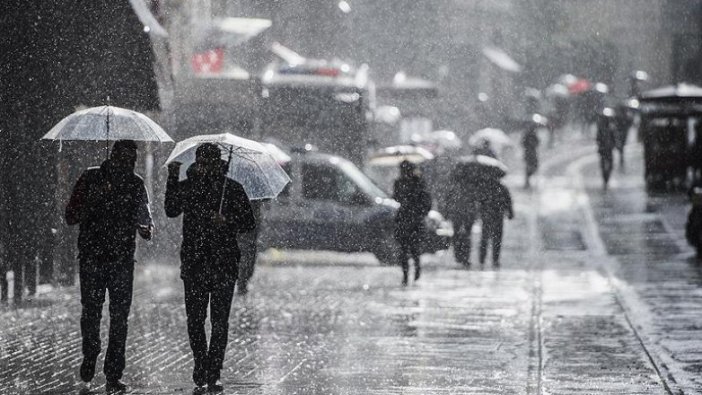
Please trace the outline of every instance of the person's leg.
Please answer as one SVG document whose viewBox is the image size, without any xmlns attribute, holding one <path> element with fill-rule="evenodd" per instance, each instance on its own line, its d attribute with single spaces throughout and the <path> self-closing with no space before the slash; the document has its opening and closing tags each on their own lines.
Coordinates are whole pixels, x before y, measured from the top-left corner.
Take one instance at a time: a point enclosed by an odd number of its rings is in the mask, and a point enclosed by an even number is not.
<svg viewBox="0 0 702 395">
<path fill-rule="evenodd" d="M 503 225 L 504 227 L 503 219 L 500 218 L 495 224 L 495 227 L 492 239 L 493 247 L 492 253 L 493 263 L 494 266 L 499 266 L 500 262 L 500 258 L 501 248 L 503 233 Z"/>
<path fill-rule="evenodd" d="M 120 380 L 125 366 L 125 353 L 128 328 L 128 317 L 132 300 L 133 280 L 133 267 L 113 269 L 109 271 L 109 276 L 107 280 L 107 288 L 109 292 L 109 313 L 110 317 L 108 345 L 105 358 L 104 371 L 108 384 L 116 382 Z"/>
<path fill-rule="evenodd" d="M 12 293 L 15 304 L 23 299 L 24 284 L 23 277 L 24 266 L 22 262 L 21 245 L 22 242 L 13 236 L 9 243 L 17 243 L 17 248 L 7 248 L 7 265 L 13 272 L 13 289 Z"/>
<path fill-rule="evenodd" d="M 603 160 L 604 161 L 603 168 L 603 175 L 604 185 L 606 189 L 608 185 L 608 184 L 611 174 L 613 166 L 613 155 L 611 152 L 608 154 L 604 155 Z"/>
<path fill-rule="evenodd" d="M 23 274 L 24 284 L 26 287 L 28 292 L 28 296 L 32 296 L 36 294 L 37 282 L 37 264 L 35 250 L 26 245 L 25 244 L 24 249 L 22 256 L 22 260 L 24 267 Z"/>
<path fill-rule="evenodd" d="M 408 263 L 409 257 L 409 247 L 408 243 L 403 239 L 398 240 L 400 245 L 399 252 L 399 261 L 401 265 L 403 274 L 403 278 L 402 285 L 407 285 L 408 281 L 409 261 Z"/>
<path fill-rule="evenodd" d="M 213 290 L 210 303 L 212 334 L 211 335 L 208 356 L 208 370 L 207 381 L 208 385 L 214 385 L 220 378 L 220 374 L 226 350 L 228 336 L 229 322 L 229 318 L 235 283 L 226 282 L 216 286 Z"/>
<path fill-rule="evenodd" d="M 4 267 L 5 266 L 0 266 L 0 302 L 6 302 L 8 299 L 8 289 L 7 272 Z M 3 261 L 0 265 L 4 265 Z"/>
<path fill-rule="evenodd" d="M 102 272 L 94 270 L 89 270 L 82 267 L 79 274 L 82 311 L 80 320 L 82 340 L 82 349 L 83 359 L 80 370 L 81 379 L 86 382 L 91 381 L 94 376 L 96 361 L 101 349 L 100 330 L 100 324 L 102 312 L 102 307 L 105 300 L 106 286 Z M 89 266 L 82 263 L 81 266 Z"/>
<path fill-rule="evenodd" d="M 488 244 L 490 240 L 490 233 L 489 228 L 490 224 L 483 218 L 479 254 L 479 261 L 481 265 L 485 263 L 486 255 L 487 257 Z"/>
<path fill-rule="evenodd" d="M 408 246 L 411 255 L 414 262 L 415 269 L 414 278 L 415 281 L 419 279 L 421 270 L 420 261 L 422 243 L 421 234 L 423 230 L 422 227 L 417 227 L 419 228 L 413 230 L 413 242 Z"/>
<path fill-rule="evenodd" d="M 206 384 L 207 374 L 207 342 L 205 330 L 205 322 L 207 314 L 207 308 L 209 301 L 209 293 L 199 285 L 190 280 L 184 280 L 185 294 L 185 303 L 187 319 L 187 327 L 190 345 L 193 352 L 194 362 L 193 380 L 197 386 L 201 386 Z"/>
</svg>

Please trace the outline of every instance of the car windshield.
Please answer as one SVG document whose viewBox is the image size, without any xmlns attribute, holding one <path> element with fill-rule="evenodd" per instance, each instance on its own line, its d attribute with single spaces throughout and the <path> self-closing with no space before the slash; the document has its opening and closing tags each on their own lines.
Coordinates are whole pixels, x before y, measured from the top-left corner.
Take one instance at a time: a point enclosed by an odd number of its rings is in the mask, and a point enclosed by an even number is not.
<svg viewBox="0 0 702 395">
<path fill-rule="evenodd" d="M 388 198 L 387 194 L 377 186 L 373 182 L 373 181 L 360 170 L 356 166 L 349 162 L 341 162 L 341 168 L 359 187 L 363 192 L 373 197 Z"/>
</svg>

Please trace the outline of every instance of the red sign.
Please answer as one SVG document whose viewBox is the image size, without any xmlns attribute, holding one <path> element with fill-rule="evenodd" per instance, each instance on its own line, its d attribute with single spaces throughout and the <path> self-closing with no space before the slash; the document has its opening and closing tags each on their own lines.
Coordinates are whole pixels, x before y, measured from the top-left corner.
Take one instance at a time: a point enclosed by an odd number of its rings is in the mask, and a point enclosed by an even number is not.
<svg viewBox="0 0 702 395">
<path fill-rule="evenodd" d="M 220 73 L 222 70 L 224 62 L 224 48 L 216 48 L 209 50 L 193 54 L 191 62 L 194 73 L 201 73 L 205 74 L 210 73 Z"/>
</svg>

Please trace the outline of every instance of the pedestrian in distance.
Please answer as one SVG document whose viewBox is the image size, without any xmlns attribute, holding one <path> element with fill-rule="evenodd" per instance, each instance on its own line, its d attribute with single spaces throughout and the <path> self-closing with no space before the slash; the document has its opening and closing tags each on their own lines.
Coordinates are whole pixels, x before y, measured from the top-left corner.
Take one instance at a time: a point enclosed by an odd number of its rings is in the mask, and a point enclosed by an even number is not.
<svg viewBox="0 0 702 395">
<path fill-rule="evenodd" d="M 450 184 L 450 192 L 447 197 L 445 205 L 447 217 L 452 222 L 454 231 L 453 243 L 455 260 L 466 267 L 470 266 L 472 228 L 479 217 L 479 185 L 480 179 L 473 177 L 465 177 L 457 166 L 451 173 L 449 184 Z"/>
<path fill-rule="evenodd" d="M 136 234 L 149 241 L 153 233 L 153 226 L 147 193 L 142 178 L 133 173 L 137 156 L 137 146 L 133 140 L 121 140 L 115 142 L 109 157 L 100 167 L 90 168 L 83 173 L 75 185 L 65 211 L 66 222 L 70 225 L 79 225 L 78 249 L 79 253 L 79 272 L 82 312 L 80 322 L 81 327 L 83 360 L 80 369 L 80 377 L 85 382 L 90 382 L 94 377 L 96 361 L 101 350 L 100 323 L 105 296 L 109 291 L 109 314 L 110 318 L 109 337 L 104 366 L 107 393 L 124 392 L 127 387 L 121 380 L 125 364 L 125 349 L 128 329 L 127 322 L 132 299 L 134 260 L 136 244 Z"/>
<path fill-rule="evenodd" d="M 196 393 L 223 391 L 220 377 L 227 344 L 229 326 L 228 322 L 241 256 L 237 241 L 237 234 L 255 230 L 255 220 L 249 200 L 242 185 L 235 181 L 225 177 L 228 163 L 222 161 L 220 149 L 216 144 L 204 143 L 197 148 L 195 162 L 186 171 L 187 178 L 179 182 L 179 169 L 181 164 L 176 162 L 169 164 L 165 203 L 165 210 L 168 217 L 183 216 L 183 239 L 181 249 L 181 278 L 184 282 L 188 337 L 194 358 L 193 379 Z M 211 334 L 208 346 L 205 328 L 208 306 L 210 310 Z"/>
<path fill-rule="evenodd" d="M 424 180 L 415 165 L 408 161 L 402 161 L 400 165 L 400 177 L 394 182 L 393 198 L 401 204 L 395 218 L 395 238 L 400 247 L 399 258 L 403 273 L 402 285 L 406 286 L 408 282 L 409 258 L 413 259 L 415 268 L 414 281 L 419 280 L 421 270 L 420 259 L 424 230 L 424 220 L 431 208 L 432 200 Z"/>
<path fill-rule="evenodd" d="M 526 129 L 522 138 L 522 144 L 525 163 L 525 189 L 529 189 L 531 186 L 530 179 L 535 174 L 538 169 L 539 164 L 538 155 L 538 148 L 540 141 L 537 132 L 538 124 L 532 124 Z"/>
<path fill-rule="evenodd" d="M 615 128 L 614 119 L 614 111 L 610 108 L 604 108 L 597 118 L 597 130 L 596 139 L 598 152 L 600 159 L 600 165 L 603 182 L 603 187 L 606 191 L 613 167 L 614 156 L 613 152 L 616 146 Z"/>
<path fill-rule="evenodd" d="M 615 146 L 616 149 L 619 153 L 619 162 L 620 168 L 624 168 L 625 164 L 624 149 L 628 138 L 629 132 L 633 124 L 633 120 L 627 108 L 624 104 L 619 104 L 615 109 L 613 126 L 614 124 Z"/>
<path fill-rule="evenodd" d="M 479 259 L 482 266 L 485 262 L 489 245 L 492 245 L 492 260 L 493 266 L 499 266 L 505 216 L 510 220 L 514 218 L 514 213 L 512 203 L 511 195 L 507 187 L 497 179 L 489 178 L 485 178 L 481 184 L 479 203 L 480 209 L 480 216 L 482 220 L 482 231 L 480 243 Z"/>
</svg>

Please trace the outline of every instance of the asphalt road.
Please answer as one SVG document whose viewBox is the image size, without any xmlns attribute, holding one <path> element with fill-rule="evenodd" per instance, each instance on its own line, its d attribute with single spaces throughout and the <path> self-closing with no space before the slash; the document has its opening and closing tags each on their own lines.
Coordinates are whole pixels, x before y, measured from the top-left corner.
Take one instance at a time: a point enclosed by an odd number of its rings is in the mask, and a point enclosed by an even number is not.
<svg viewBox="0 0 702 395">
<path fill-rule="evenodd" d="M 661 394 L 702 392 L 698 377 L 702 361 L 702 292 L 700 271 L 682 237 L 686 204 L 677 196 L 648 196 L 643 190 L 637 149 L 630 150 L 627 172 L 615 172 L 612 188 L 606 193 L 601 192 L 593 146 L 583 142 L 545 152 L 540 177 L 532 191 L 522 190 L 517 160 L 513 165 L 515 175 L 507 178 L 515 199 L 517 217 L 506 226 L 504 260 L 499 268 L 475 265 L 467 270 L 457 266 L 449 251 L 426 257 L 421 280 L 402 289 L 400 268 L 380 266 L 372 255 L 268 250 L 262 255 L 248 296 L 235 298 L 223 377 L 226 394 Z M 46 290 L 31 301 L 0 307 L 0 393 L 75 393 L 83 389 L 76 373 L 80 363 L 79 296 L 77 288 Z M 130 324 L 125 378 L 133 393 L 167 394 L 191 392 L 192 359 L 187 339 L 182 292 L 175 261 L 139 266 Z M 104 394 L 104 377 L 99 373 L 89 391 Z"/>
</svg>

